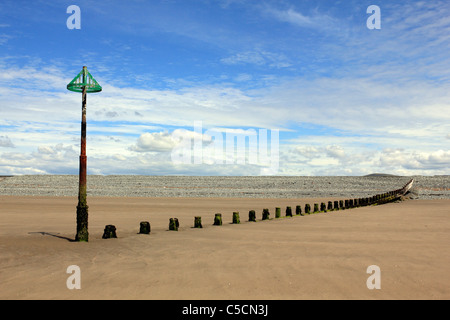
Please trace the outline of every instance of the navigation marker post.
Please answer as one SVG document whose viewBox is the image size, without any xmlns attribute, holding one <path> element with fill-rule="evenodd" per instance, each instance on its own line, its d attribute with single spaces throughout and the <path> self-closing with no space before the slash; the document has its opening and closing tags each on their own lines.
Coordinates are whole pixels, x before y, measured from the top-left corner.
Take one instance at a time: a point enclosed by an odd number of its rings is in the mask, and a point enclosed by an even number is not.
<svg viewBox="0 0 450 320">
<path fill-rule="evenodd" d="M 81 134 L 81 146 L 79 172 L 79 189 L 77 211 L 77 230 L 75 240 L 76 241 L 88 242 L 88 208 L 86 198 L 86 193 L 87 187 L 86 180 L 87 167 L 86 144 L 86 111 L 87 93 L 93 93 L 102 91 L 102 87 L 97 82 L 88 71 L 85 65 L 82 70 L 67 86 L 67 89 L 74 92 L 82 92 L 82 111 Z"/>
</svg>

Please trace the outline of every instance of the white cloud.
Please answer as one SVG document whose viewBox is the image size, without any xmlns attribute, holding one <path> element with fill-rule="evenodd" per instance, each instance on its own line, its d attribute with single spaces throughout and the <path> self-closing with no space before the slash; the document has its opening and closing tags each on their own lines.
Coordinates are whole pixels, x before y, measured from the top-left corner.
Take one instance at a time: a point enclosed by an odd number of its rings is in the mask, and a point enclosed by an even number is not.
<svg viewBox="0 0 450 320">
<path fill-rule="evenodd" d="M 52 147 L 48 146 L 39 146 L 38 149 L 38 153 L 41 154 L 55 154 L 56 151 Z"/>
<path fill-rule="evenodd" d="M 441 150 L 430 152 L 420 152 L 412 150 L 406 150 L 398 149 L 394 150 L 390 149 L 384 149 L 380 156 L 379 162 L 381 167 L 394 167 L 392 168 L 400 167 L 412 171 L 418 170 L 421 171 L 437 169 L 442 174 L 449 174 L 450 162 L 450 151 Z"/>
<path fill-rule="evenodd" d="M 130 150 L 138 152 L 159 151 L 168 151 L 172 149 L 177 144 L 173 138 L 169 133 L 165 132 L 156 132 L 154 133 L 145 133 L 140 136 L 136 144 L 131 147 L 130 146 Z"/>
<path fill-rule="evenodd" d="M 326 149 L 326 153 L 329 157 L 334 158 L 341 159 L 345 157 L 346 155 L 344 150 L 341 146 L 333 145 L 331 146 L 327 146 Z"/>
<path fill-rule="evenodd" d="M 263 11 L 267 14 L 282 22 L 289 23 L 298 27 L 305 28 L 310 28 L 318 30 L 333 30 L 342 26 L 342 22 L 326 14 L 320 13 L 315 9 L 311 14 L 308 15 L 301 12 L 292 8 L 286 10 L 282 10 L 274 8 L 275 7 L 266 6 Z"/>
<path fill-rule="evenodd" d="M 0 136 L 0 147 L 8 148 L 12 148 L 16 147 L 14 145 L 8 136 Z"/>
<path fill-rule="evenodd" d="M 169 161 L 168 155 L 177 142 L 174 133 L 189 135 L 196 132 L 174 128 L 180 127 L 189 128 L 197 121 L 202 121 L 206 128 L 227 128 L 237 133 L 252 128 L 280 128 L 282 132 L 293 128 L 292 140 L 282 142 L 294 149 L 290 154 L 311 172 L 358 172 L 391 170 L 421 172 L 445 172 L 448 167 L 449 111 L 450 94 L 445 83 L 418 79 L 402 72 L 409 66 L 389 68 L 381 65 L 362 73 L 350 73 L 343 77 L 326 76 L 278 78 L 277 84 L 253 90 L 245 90 L 229 83 L 210 85 L 185 86 L 174 89 L 140 89 L 123 86 L 119 88 L 106 82 L 101 93 L 88 96 L 88 152 L 98 172 L 112 172 L 120 169 L 124 161 L 148 152 L 156 152 L 161 163 Z M 20 166 L 26 172 L 32 167 L 52 173 L 52 162 L 59 162 L 56 168 L 62 171 L 64 159 L 72 159 L 70 150 L 57 149 L 59 144 L 77 151 L 79 142 L 81 98 L 79 94 L 66 92 L 64 84 L 71 80 L 65 78 L 63 70 L 53 67 L 19 67 L 0 63 L 0 110 L 2 114 L 0 144 L 2 162 L 0 169 L 18 172 Z M 261 63 L 266 66 L 277 61 L 277 55 L 257 49 L 253 57 L 249 51 L 229 57 L 228 63 Z M 284 174 L 306 173 L 287 157 L 279 167 Z M 145 173 L 145 166 L 161 167 L 155 162 L 142 162 L 141 170 Z M 42 89 L 39 84 L 49 79 L 49 88 Z M 307 136 L 301 128 L 305 124 L 311 127 Z M 75 167 L 68 164 L 64 168 L 76 168 L 77 154 L 74 150 Z M 249 73 L 244 73 L 239 80 L 250 80 Z M 103 168 L 95 163 L 109 163 L 111 168 Z M 9 147 L 15 147 L 16 156 L 7 152 Z M 216 170 L 229 173 L 230 167 L 224 167 Z M 381 150 L 395 150 L 401 146 L 403 151 L 394 152 Z M 210 171 L 196 167 L 195 172 Z M 208 137 L 202 136 L 203 143 L 208 143 Z M 330 130 L 330 134 L 325 135 L 320 130 Z M 165 132 L 170 125 L 172 133 Z M 177 173 L 182 169 L 172 167 Z M 295 138 L 295 129 L 300 131 Z M 52 74 L 49 78 L 41 75 Z"/>
<path fill-rule="evenodd" d="M 193 131 L 182 129 L 176 129 L 172 132 L 152 132 L 154 133 L 147 132 L 141 135 L 140 136 L 135 144 L 130 147 L 129 146 L 129 150 L 137 152 L 165 152 L 172 151 L 174 148 L 179 146 L 186 141 L 193 141 L 195 140 L 200 141 L 203 143 L 207 143 L 211 142 L 211 138 L 208 135 Z"/>
<path fill-rule="evenodd" d="M 3 174 L 50 174 L 48 173 L 61 174 L 70 173 L 74 174 L 78 168 L 78 157 L 76 152 L 72 148 L 72 146 L 65 146 L 62 144 L 39 146 L 34 151 L 27 153 L 23 152 L 19 153 L 9 153 L 5 152 L 1 154 L 0 161 L 0 169 Z"/>
<path fill-rule="evenodd" d="M 283 68 L 290 67 L 292 64 L 284 54 L 265 51 L 263 50 L 256 50 L 254 51 L 248 51 L 237 53 L 229 57 L 220 59 L 222 63 L 230 65 L 245 64 L 251 64 L 261 66 L 265 65 L 266 66 L 277 68 Z"/>
<path fill-rule="evenodd" d="M 294 153 L 300 154 L 302 157 L 307 158 L 313 158 L 317 156 L 321 151 L 317 148 L 313 146 L 298 146 L 293 149 Z"/>
</svg>

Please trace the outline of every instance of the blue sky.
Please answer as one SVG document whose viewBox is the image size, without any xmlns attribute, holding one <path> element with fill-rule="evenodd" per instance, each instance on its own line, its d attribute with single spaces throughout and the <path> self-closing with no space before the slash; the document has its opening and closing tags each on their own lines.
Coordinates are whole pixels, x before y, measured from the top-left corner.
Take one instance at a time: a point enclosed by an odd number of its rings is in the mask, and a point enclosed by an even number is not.
<svg viewBox="0 0 450 320">
<path fill-rule="evenodd" d="M 102 93 L 88 94 L 88 174 L 208 175 L 361 175 L 378 172 L 406 175 L 450 174 L 450 7 L 447 1 L 302 1 L 201 0 L 101 1 L 2 1 L 0 5 L 0 174 L 76 174 L 78 170 L 81 106 L 81 95 L 67 90 L 66 85 L 85 65 L 103 88 Z M 224 163 L 204 158 L 203 163 L 174 163 L 172 155 L 180 139 L 199 139 L 206 148 L 213 141 L 208 132 L 213 129 L 223 132 L 258 133 L 260 129 L 279 130 L 278 164 L 275 171 L 268 170 L 265 163 Z M 365 22 L 371 15 L 366 12 L 370 4 L 381 8 L 381 29 L 369 30 Z M 70 5 L 77 5 L 81 11 L 81 29 L 68 29 L 65 22 L 72 14 L 65 12 Z M 201 121 L 203 130 L 198 137 L 193 123 Z"/>
</svg>

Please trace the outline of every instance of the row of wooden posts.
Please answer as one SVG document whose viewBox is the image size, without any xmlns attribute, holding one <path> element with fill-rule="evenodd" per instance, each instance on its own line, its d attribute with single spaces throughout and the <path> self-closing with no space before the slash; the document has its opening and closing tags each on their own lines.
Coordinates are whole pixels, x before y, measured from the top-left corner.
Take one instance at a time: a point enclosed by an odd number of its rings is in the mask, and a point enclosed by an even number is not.
<svg viewBox="0 0 450 320">
<path fill-rule="evenodd" d="M 399 189 L 370 197 L 353 199 L 340 200 L 324 202 L 319 203 L 315 203 L 312 211 L 310 204 L 305 204 L 303 212 L 302 208 L 299 204 L 295 208 L 295 215 L 300 216 L 324 212 L 328 212 L 355 208 L 373 205 L 379 205 L 398 200 L 405 192 L 406 185 L 404 188 Z M 117 238 L 115 225 L 107 225 L 104 230 L 103 239 L 113 238 Z M 144 221 L 140 223 L 140 234 L 150 234 L 151 230 L 150 222 Z M 179 227 L 179 222 L 177 218 L 169 218 L 169 230 L 174 231 L 178 231 Z M 222 214 L 216 212 L 213 225 L 219 226 L 222 225 Z M 256 222 L 256 214 L 255 210 L 249 210 L 248 222 Z M 194 228 L 202 228 L 202 223 L 200 215 L 199 216 L 194 217 Z M 240 217 L 239 212 L 233 212 L 232 221 L 233 224 L 240 224 Z M 269 209 L 265 208 L 262 211 L 262 220 L 270 220 L 270 213 Z M 292 217 L 293 215 L 292 207 L 288 206 L 287 205 L 285 213 L 286 217 Z M 281 207 L 275 207 L 275 218 L 281 218 Z"/>
</svg>

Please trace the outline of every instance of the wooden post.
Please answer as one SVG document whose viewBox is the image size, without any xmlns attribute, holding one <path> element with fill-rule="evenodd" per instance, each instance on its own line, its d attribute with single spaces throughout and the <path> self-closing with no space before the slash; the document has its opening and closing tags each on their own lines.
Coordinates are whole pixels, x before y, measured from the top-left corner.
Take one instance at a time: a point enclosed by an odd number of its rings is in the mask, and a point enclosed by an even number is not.
<svg viewBox="0 0 450 320">
<path fill-rule="evenodd" d="M 104 235 L 103 233 L 102 239 L 104 239 L 117 238 L 116 231 L 116 227 L 113 225 L 106 225 L 104 231 Z"/>
<path fill-rule="evenodd" d="M 151 230 L 150 223 L 147 221 L 142 221 L 144 222 L 140 222 L 140 229 L 139 233 L 142 234 L 150 234 Z"/>
<path fill-rule="evenodd" d="M 339 210 L 339 201 L 334 201 L 334 210 Z"/>
<path fill-rule="evenodd" d="M 344 201 L 343 200 L 339 200 L 339 208 L 343 210 L 344 208 L 345 210 Z"/>
<path fill-rule="evenodd" d="M 200 216 L 196 216 L 195 218 L 194 216 L 194 228 L 202 228 L 201 218 Z"/>
<path fill-rule="evenodd" d="M 239 212 L 233 212 L 233 220 L 232 218 L 233 224 L 240 224 L 240 221 Z"/>
<path fill-rule="evenodd" d="M 281 209 L 280 207 L 276 207 L 275 210 L 275 218 L 280 218 L 281 214 Z"/>
<path fill-rule="evenodd" d="M 222 217 L 221 213 L 216 213 L 215 216 L 214 221 L 214 225 L 216 225 L 221 226 L 222 224 Z"/>
<path fill-rule="evenodd" d="M 178 231 L 179 225 L 179 223 L 177 218 L 170 218 L 169 223 L 169 230 L 176 231 Z"/>
<path fill-rule="evenodd" d="M 309 214 L 307 215 L 311 214 L 311 209 L 310 204 L 305 204 L 305 214 Z"/>
<path fill-rule="evenodd" d="M 256 214 L 255 210 L 250 210 L 249 213 L 249 221 L 252 222 L 256 222 Z"/>
<path fill-rule="evenodd" d="M 286 209 L 286 217 L 292 217 L 292 210 L 290 206 L 287 206 Z"/>
<path fill-rule="evenodd" d="M 299 205 L 297 205 L 296 208 L 296 215 L 303 215 L 302 212 L 301 206 Z"/>
<path fill-rule="evenodd" d="M 319 206 L 316 202 L 314 205 L 314 213 L 318 212 L 319 210 Z"/>
<path fill-rule="evenodd" d="M 333 205 L 332 201 L 328 201 L 328 205 L 327 210 L 329 211 L 333 210 Z"/>
<path fill-rule="evenodd" d="M 269 209 L 265 208 L 264 210 L 263 208 L 262 219 L 263 220 L 268 220 L 270 216 L 270 214 Z"/>
<path fill-rule="evenodd" d="M 326 209 L 326 206 L 324 202 L 322 202 L 320 206 L 320 211 L 324 212 L 328 211 Z"/>
</svg>

